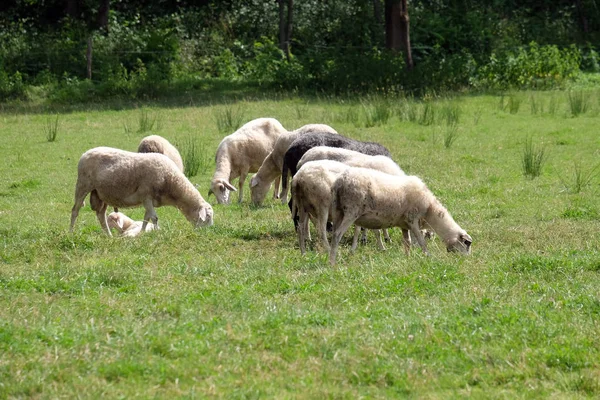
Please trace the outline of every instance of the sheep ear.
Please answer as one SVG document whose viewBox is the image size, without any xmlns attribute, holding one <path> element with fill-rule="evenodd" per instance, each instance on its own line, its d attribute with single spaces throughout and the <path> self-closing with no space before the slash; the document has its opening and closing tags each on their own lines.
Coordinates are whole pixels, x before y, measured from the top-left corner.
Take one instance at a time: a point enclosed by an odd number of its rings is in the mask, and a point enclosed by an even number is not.
<svg viewBox="0 0 600 400">
<path fill-rule="evenodd" d="M 116 223 L 119 228 L 119 229 L 123 229 L 124 224 L 124 220 L 121 215 L 117 214 L 116 217 Z"/>
<path fill-rule="evenodd" d="M 207 215 L 206 208 L 201 208 L 199 212 L 199 217 L 202 222 L 205 222 Z"/>
<path fill-rule="evenodd" d="M 226 181 L 224 181 L 222 182 L 225 187 L 226 188 L 230 190 L 231 191 L 237 192 L 236 191 L 238 190 L 235 187 L 228 182 Z"/>
<path fill-rule="evenodd" d="M 472 239 L 469 234 L 464 233 L 466 234 L 462 234 L 460 238 L 461 238 L 461 240 L 466 246 L 470 246 L 472 243 Z"/>
</svg>

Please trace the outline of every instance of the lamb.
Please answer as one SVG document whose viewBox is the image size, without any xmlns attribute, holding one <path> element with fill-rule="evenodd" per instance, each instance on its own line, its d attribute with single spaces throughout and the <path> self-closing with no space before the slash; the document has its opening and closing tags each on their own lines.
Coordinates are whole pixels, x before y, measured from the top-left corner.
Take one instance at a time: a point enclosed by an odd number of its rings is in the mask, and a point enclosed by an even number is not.
<svg viewBox="0 0 600 400">
<path fill-rule="evenodd" d="M 301 127 L 294 131 L 281 134 L 275 142 L 273 150 L 265 159 L 255 175 L 251 178 L 250 185 L 252 203 L 256 205 L 261 205 L 264 200 L 272 182 L 280 176 L 283 164 L 283 158 L 291 143 L 300 136 L 310 132 L 319 131 L 337 134 L 336 129 L 324 124 L 309 124 Z M 279 194 L 276 187 L 273 198 L 278 198 Z"/>
<path fill-rule="evenodd" d="M 109 229 L 114 228 L 119 231 L 120 235 L 124 237 L 134 237 L 140 235 L 142 232 L 143 221 L 135 221 L 121 212 L 112 212 L 107 216 L 107 220 Z M 146 225 L 145 232 L 154 230 L 154 226 L 151 222 Z"/>
<path fill-rule="evenodd" d="M 183 161 L 179 152 L 168 140 L 158 135 L 151 135 L 143 138 L 140 143 L 138 147 L 138 153 L 157 153 L 164 154 L 174 162 L 180 171 L 184 172 L 184 168 Z"/>
<path fill-rule="evenodd" d="M 90 204 L 107 235 L 112 236 L 106 219 L 106 210 L 109 205 L 116 207 L 131 207 L 143 205 L 146 210 L 141 230 L 145 231 L 150 219 L 158 229 L 158 219 L 154 207 L 169 205 L 177 207 L 182 213 L 195 227 L 213 225 L 213 209 L 202 197 L 195 187 L 177 167 L 173 161 L 164 155 L 156 153 L 136 153 L 108 147 L 98 147 L 89 150 L 82 155 L 78 164 L 78 174 L 75 192 L 75 201 L 72 209 L 70 230 L 72 233 L 80 209 L 86 196 L 90 192 Z"/>
<path fill-rule="evenodd" d="M 282 185 L 281 198 L 284 205 L 287 201 L 287 185 L 288 169 L 293 177 L 298 169 L 297 165 L 301 158 L 309 149 L 319 146 L 325 146 L 343 148 L 360 152 L 361 153 L 371 155 L 382 155 L 391 158 L 389 150 L 380 144 L 372 142 L 363 142 L 342 136 L 325 132 L 320 131 L 308 133 L 297 138 L 289 147 L 285 154 L 282 169 Z"/>
<path fill-rule="evenodd" d="M 257 171 L 265 159 L 273 149 L 275 142 L 279 136 L 287 131 L 278 121 L 272 118 L 260 118 L 248 122 L 235 132 L 222 140 L 217 149 L 215 160 L 216 164 L 216 169 L 212 178 L 209 194 L 214 194 L 219 204 L 228 204 L 230 191 L 238 191 L 230 182 L 239 176 L 239 195 L 238 202 L 242 203 L 244 182 L 248 173 Z M 280 185 L 276 181 L 276 192 Z"/>
<path fill-rule="evenodd" d="M 337 249 L 342 236 L 352 223 L 370 229 L 382 229 L 394 226 L 402 227 L 405 251 L 410 252 L 409 231 L 416 239 L 425 254 L 429 255 L 420 226 L 424 224 L 430 226 L 446 245 L 448 251 L 456 251 L 470 255 L 472 239 L 454 220 L 450 214 L 421 180 L 415 176 L 394 176 L 370 169 L 351 167 L 342 173 L 335 181 L 332 188 L 332 200 L 333 234 L 329 257 L 331 265 L 335 265 Z"/>
</svg>

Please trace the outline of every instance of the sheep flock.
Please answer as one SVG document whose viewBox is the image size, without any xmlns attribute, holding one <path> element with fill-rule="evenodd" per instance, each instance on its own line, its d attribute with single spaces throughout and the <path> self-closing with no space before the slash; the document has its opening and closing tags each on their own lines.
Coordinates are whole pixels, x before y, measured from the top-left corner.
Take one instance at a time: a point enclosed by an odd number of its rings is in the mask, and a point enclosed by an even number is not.
<svg viewBox="0 0 600 400">
<path fill-rule="evenodd" d="M 402 232 L 402 242 L 407 256 L 414 241 L 429 256 L 426 240 L 435 234 L 450 252 L 471 253 L 472 237 L 457 224 L 448 211 L 419 177 L 406 175 L 387 148 L 376 142 L 363 142 L 344 136 L 328 125 L 310 124 L 289 132 L 274 118 L 259 118 L 249 122 L 223 139 L 216 149 L 215 170 L 208 191 L 208 200 L 212 194 L 218 204 L 229 204 L 231 192 L 238 192 L 238 203 L 243 201 L 244 184 L 249 173 L 254 173 L 249 182 L 252 203 L 260 206 L 274 183 L 273 197 L 287 203 L 287 187 L 291 187 L 289 209 L 294 228 L 301 253 L 306 253 L 306 241 L 310 239 L 309 220 L 313 223 L 321 246 L 329 255 L 330 264 L 335 265 L 341 237 L 354 224 L 353 252 L 357 246 L 359 233 L 371 229 L 376 236 L 378 247 L 385 250 L 380 232 L 389 241 L 388 228 L 399 227 Z M 113 228 L 121 237 L 135 237 L 159 228 L 156 208 L 166 205 L 176 207 L 195 228 L 210 226 L 214 220 L 213 208 L 184 174 L 182 159 L 177 148 L 162 136 L 152 135 L 142 139 L 136 152 L 107 147 L 96 147 L 85 152 L 79 160 L 70 228 L 73 232 L 78 215 L 88 193 L 90 205 L 105 233 L 111 237 Z M 141 206 L 145 208 L 144 221 L 135 221 L 117 209 Z M 116 210 L 107 216 L 108 206 Z M 231 182 L 238 178 L 238 188 Z"/>
</svg>

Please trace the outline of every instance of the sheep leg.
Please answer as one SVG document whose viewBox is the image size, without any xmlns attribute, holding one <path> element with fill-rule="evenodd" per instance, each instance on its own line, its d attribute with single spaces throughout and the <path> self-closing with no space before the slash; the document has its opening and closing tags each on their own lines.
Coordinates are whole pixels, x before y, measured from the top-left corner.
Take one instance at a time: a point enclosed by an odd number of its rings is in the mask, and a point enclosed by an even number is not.
<svg viewBox="0 0 600 400">
<path fill-rule="evenodd" d="M 376 241 L 379 249 L 381 250 L 385 250 L 386 249 L 383 243 L 381 236 L 381 231 L 380 229 L 377 229 L 373 230 L 376 237 Z"/>
<path fill-rule="evenodd" d="M 108 204 L 104 202 L 102 202 L 96 210 L 96 215 L 99 222 L 102 228 L 107 234 L 110 237 L 112 237 L 112 234 L 108 225 L 106 213 L 107 207 L 108 209 Z"/>
<path fill-rule="evenodd" d="M 72 233 L 73 232 L 75 223 L 79 213 L 80 208 L 84 205 L 84 200 L 88 193 L 84 191 L 80 190 L 76 190 L 74 205 L 72 208 L 70 228 L 70 232 Z"/>
<path fill-rule="evenodd" d="M 275 180 L 273 196 L 273 199 L 278 199 L 280 196 L 280 177 L 277 177 Z"/>
<path fill-rule="evenodd" d="M 331 249 L 327 237 L 327 230 L 328 210 L 321 210 L 316 219 L 315 227 L 317 228 L 317 232 L 320 239 L 323 247 L 327 252 Z"/>
<path fill-rule="evenodd" d="M 360 235 L 361 229 L 362 228 L 357 225 L 355 225 L 354 235 L 351 250 L 354 251 L 355 251 L 357 247 L 358 243 L 358 239 Z"/>
<path fill-rule="evenodd" d="M 361 228 L 361 243 L 362 245 L 366 245 L 367 241 L 367 234 L 366 229 L 362 228 Z"/>
<path fill-rule="evenodd" d="M 353 224 L 356 219 L 351 216 L 346 215 L 340 220 L 334 221 L 334 230 L 330 249 L 329 260 L 331 265 L 334 266 L 336 262 L 336 255 L 339 244 L 343 235 L 349 228 Z"/>
<path fill-rule="evenodd" d="M 384 236 L 384 240 L 388 243 L 391 243 L 392 242 L 390 237 L 389 234 L 388 229 L 384 229 L 383 232 Z"/>
<path fill-rule="evenodd" d="M 408 257 L 410 250 L 411 244 L 411 240 L 410 235 L 408 230 L 404 229 L 402 229 L 403 241 L 403 246 L 406 254 Z"/>
<path fill-rule="evenodd" d="M 301 254 L 304 255 L 306 251 L 306 235 L 309 230 L 309 217 L 307 212 L 303 209 L 299 209 L 299 223 L 297 233 Z"/>
<path fill-rule="evenodd" d="M 239 191 L 238 203 L 242 203 L 243 199 L 243 195 L 244 185 L 248 172 L 249 171 L 242 171 L 240 175 L 239 182 L 239 188 L 238 193 Z"/>
<path fill-rule="evenodd" d="M 142 224 L 141 231 L 142 232 L 146 232 L 146 227 L 149 221 L 151 220 L 154 225 L 154 228 L 157 229 L 159 228 L 158 223 L 158 218 L 153 205 L 152 199 L 146 199 L 143 204 L 146 211 L 144 216 L 144 220 Z"/>
<path fill-rule="evenodd" d="M 425 254 L 425 255 L 429 256 L 429 253 L 427 249 L 425 240 L 421 232 L 418 219 L 417 221 L 412 221 L 410 224 L 411 236 L 415 238 L 419 244 Z"/>
</svg>

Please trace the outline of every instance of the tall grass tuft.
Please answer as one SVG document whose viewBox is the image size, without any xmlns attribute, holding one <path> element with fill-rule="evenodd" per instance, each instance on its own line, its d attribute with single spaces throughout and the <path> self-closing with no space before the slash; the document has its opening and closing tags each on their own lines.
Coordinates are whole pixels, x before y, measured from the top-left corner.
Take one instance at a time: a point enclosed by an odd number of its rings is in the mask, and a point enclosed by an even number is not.
<svg viewBox="0 0 600 400">
<path fill-rule="evenodd" d="M 48 142 L 55 142 L 57 138 L 58 134 L 59 126 L 59 114 L 56 114 L 55 118 L 48 117 L 46 121 L 46 125 L 44 127 L 44 131 L 46 138 Z"/>
<path fill-rule="evenodd" d="M 400 106 L 396 111 L 398 118 L 402 121 L 406 121 L 414 123 L 418 121 L 419 109 L 419 105 L 411 99 L 410 100 L 406 100 L 402 102 Z"/>
<path fill-rule="evenodd" d="M 341 112 L 335 114 L 333 120 L 334 122 L 341 123 L 351 124 L 356 127 L 360 127 L 360 111 L 357 107 L 353 106 L 349 106 L 344 108 Z"/>
<path fill-rule="evenodd" d="M 184 166 L 184 173 L 188 178 L 195 176 L 200 172 L 206 172 L 210 165 L 210 157 L 204 141 L 199 141 L 196 137 L 190 136 L 182 142 L 178 144 L 178 146 L 181 152 L 182 159 Z"/>
<path fill-rule="evenodd" d="M 510 114 L 517 114 L 520 108 L 522 102 L 522 98 L 518 95 L 514 93 L 513 93 L 509 95 L 507 103 L 507 106 Z"/>
<path fill-rule="evenodd" d="M 365 116 L 365 127 L 369 127 L 380 126 L 387 124 L 389 120 L 392 115 L 391 107 L 389 103 L 385 101 L 377 101 L 373 103 L 367 103 L 363 102 L 363 112 Z"/>
<path fill-rule="evenodd" d="M 523 172 L 525 176 L 531 179 L 540 176 L 542 168 L 547 158 L 547 155 L 543 146 L 539 148 L 535 147 L 532 139 L 533 138 L 529 137 L 525 139 L 524 148 L 522 155 L 522 164 Z"/>
<path fill-rule="evenodd" d="M 443 106 L 440 111 L 440 119 L 445 122 L 446 126 L 457 126 L 459 123 L 462 109 L 460 107 L 457 103 L 448 103 Z"/>
<path fill-rule="evenodd" d="M 576 194 L 581 192 L 585 188 L 590 185 L 591 181 L 595 177 L 600 164 L 598 164 L 588 169 L 583 168 L 580 162 L 576 161 L 574 164 L 574 167 L 572 179 L 572 183 L 566 181 L 566 179 L 560 178 L 562 182 L 566 189 Z"/>
<path fill-rule="evenodd" d="M 214 112 L 214 116 L 218 131 L 221 133 L 232 133 L 242 126 L 245 116 L 246 108 L 239 104 L 237 105 L 227 105 L 222 108 L 216 108 Z"/>
<path fill-rule="evenodd" d="M 435 106 L 431 102 L 426 101 L 422 105 L 420 109 L 421 112 L 418 118 L 418 124 L 428 126 L 433 124 L 435 122 L 436 112 Z"/>
<path fill-rule="evenodd" d="M 308 102 L 300 104 L 296 103 L 294 106 L 295 111 L 297 119 L 301 120 L 305 119 L 308 115 Z"/>
<path fill-rule="evenodd" d="M 443 140 L 444 146 L 447 149 L 451 147 L 458 137 L 458 125 L 456 124 L 450 124 L 448 125 L 447 125 L 444 132 L 444 136 Z"/>
<path fill-rule="evenodd" d="M 569 90 L 568 95 L 568 99 L 571 115 L 575 117 L 579 115 L 587 112 L 589 107 L 589 101 L 587 93 L 583 91 L 574 92 Z"/>
<path fill-rule="evenodd" d="M 160 127 L 159 116 L 156 114 L 152 115 L 148 109 L 140 109 L 138 133 L 144 133 L 149 132 L 155 129 L 158 130 Z"/>
<path fill-rule="evenodd" d="M 552 116 L 556 114 L 559 105 L 557 96 L 553 94 L 552 94 L 548 102 L 547 113 Z"/>
<path fill-rule="evenodd" d="M 540 97 L 536 94 L 531 94 L 529 100 L 530 98 L 530 110 L 532 115 L 534 115 L 543 114 L 544 110 L 544 105 L 543 100 L 539 98 Z"/>
</svg>

